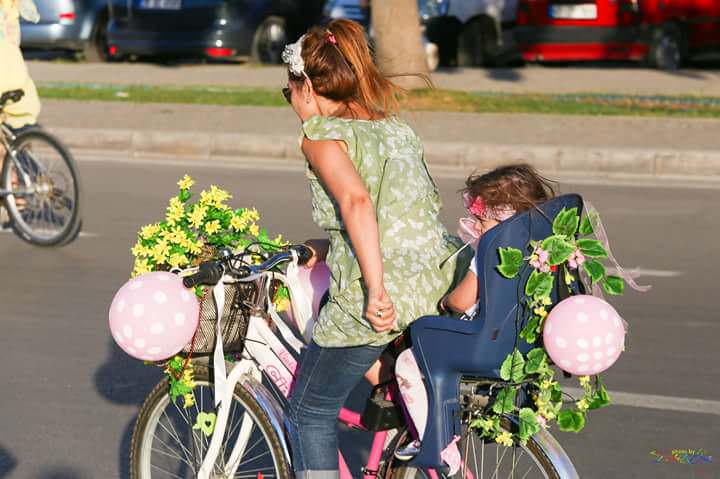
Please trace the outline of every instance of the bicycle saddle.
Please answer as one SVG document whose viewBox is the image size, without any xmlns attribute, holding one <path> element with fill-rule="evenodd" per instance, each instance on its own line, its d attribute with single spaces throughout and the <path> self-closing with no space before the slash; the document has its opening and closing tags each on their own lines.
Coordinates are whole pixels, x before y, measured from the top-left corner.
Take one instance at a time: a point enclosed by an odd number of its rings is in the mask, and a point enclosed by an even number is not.
<svg viewBox="0 0 720 479">
<path fill-rule="evenodd" d="M 429 403 L 427 424 L 420 452 L 412 461 L 412 466 L 443 469 L 445 465 L 439 454 L 450 443 L 454 435 L 461 435 L 458 395 L 461 376 L 499 378 L 501 363 L 513 349 L 517 337 L 525 322 L 519 309 L 524 298 L 524 286 L 531 271 L 527 267 L 514 279 L 506 279 L 495 268 L 499 264 L 498 247 L 514 247 L 529 255 L 527 247 L 530 240 L 541 240 L 552 235 L 552 221 L 562 208 L 576 208 L 582 213 L 583 201 L 579 195 L 569 194 L 554 198 L 533 209 L 518 214 L 496 226 L 483 235 L 478 245 L 475 259 L 479 273 L 479 309 L 473 321 L 464 321 L 444 316 L 427 316 L 417 319 L 410 327 L 413 352 L 426 381 Z M 535 346 L 519 338 L 518 347 L 524 354 Z"/>
</svg>

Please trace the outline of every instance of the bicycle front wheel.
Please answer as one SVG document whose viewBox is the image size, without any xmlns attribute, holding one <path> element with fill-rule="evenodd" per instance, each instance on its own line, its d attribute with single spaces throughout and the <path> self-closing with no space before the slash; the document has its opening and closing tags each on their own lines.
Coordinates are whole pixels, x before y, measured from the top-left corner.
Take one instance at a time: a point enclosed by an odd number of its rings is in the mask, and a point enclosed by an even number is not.
<svg viewBox="0 0 720 479">
<path fill-rule="evenodd" d="M 403 463 L 394 460 L 388 479 L 442 479 L 451 477 L 455 479 L 479 479 L 483 478 L 502 479 L 561 479 L 560 471 L 545 453 L 535 437 L 531 437 L 524 446 L 505 447 L 494 442 L 481 438 L 477 432 L 469 429 L 464 424 L 461 440 L 457 443 L 462 462 L 460 469 L 456 474 L 452 476 L 407 466 Z M 516 426 L 506 418 L 501 423 L 505 431 L 513 431 Z M 397 443 L 402 445 L 402 440 Z"/>
<path fill-rule="evenodd" d="M 194 381 L 196 385 L 192 393 L 196 404 L 185 409 L 180 399 L 177 404 L 170 401 L 167 379 L 160 382 L 149 395 L 141 409 L 132 435 L 130 457 L 130 479 L 196 478 L 212 438 L 198 427 L 198 416 L 214 411 L 214 391 L 207 368 L 195 365 L 194 370 Z M 236 386 L 221 447 L 211 475 L 212 479 L 289 479 L 291 469 L 285 458 L 279 438 L 262 409 L 242 386 Z M 206 417 L 202 415 L 200 424 Z"/>
<path fill-rule="evenodd" d="M 29 243 L 40 246 L 57 246 L 65 244 L 78 236 L 81 221 L 80 208 L 81 191 L 78 170 L 71 155 L 58 139 L 39 128 L 32 128 L 19 134 L 14 142 L 15 156 L 6 155 L 2 173 L 2 188 L 11 193 L 5 200 L 12 227 L 16 234 Z"/>
</svg>

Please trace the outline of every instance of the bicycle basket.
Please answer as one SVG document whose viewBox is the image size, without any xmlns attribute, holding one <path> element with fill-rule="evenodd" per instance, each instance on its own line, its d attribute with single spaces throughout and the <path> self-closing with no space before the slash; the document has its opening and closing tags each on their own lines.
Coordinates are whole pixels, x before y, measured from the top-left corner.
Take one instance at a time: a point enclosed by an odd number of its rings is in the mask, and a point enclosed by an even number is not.
<svg viewBox="0 0 720 479">
<path fill-rule="evenodd" d="M 224 351 L 228 353 L 242 353 L 244 342 L 247 331 L 249 316 L 249 309 L 247 305 L 255 302 L 257 298 L 257 288 L 254 282 L 225 284 L 225 302 L 222 314 L 221 329 Z M 189 344 L 182 350 L 182 354 L 188 354 L 199 355 L 212 354 L 215 348 L 217 325 L 217 319 L 216 304 L 211 289 L 202 303 L 198 328 L 195 334 L 194 343 Z"/>
</svg>

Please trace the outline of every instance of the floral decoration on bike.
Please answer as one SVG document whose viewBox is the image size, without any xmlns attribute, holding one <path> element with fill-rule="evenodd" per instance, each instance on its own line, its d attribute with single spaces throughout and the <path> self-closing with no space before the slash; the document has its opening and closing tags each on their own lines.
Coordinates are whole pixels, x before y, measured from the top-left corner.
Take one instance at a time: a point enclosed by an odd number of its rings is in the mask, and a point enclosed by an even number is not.
<svg viewBox="0 0 720 479">
<path fill-rule="evenodd" d="M 526 320 L 518 337 L 533 345 L 542 337 L 549 311 L 553 304 L 551 296 L 555 284 L 564 284 L 570 294 L 577 289 L 578 276 L 582 277 L 586 285 L 598 292 L 600 288 L 609 295 L 624 294 L 624 277 L 607 274 L 607 270 L 601 260 L 612 258 L 601 240 L 586 237 L 594 234 L 596 224 L 602 228 L 597 211 L 590 208 L 581 223 L 577 208 L 562 210 L 553 221 L 553 234 L 541 241 L 531 241 L 528 246 L 529 256 L 515 248 L 498 248 L 500 262 L 496 268 L 502 276 L 511 280 L 528 267 L 532 270 L 525 284 L 524 316 Z M 545 347 L 541 346 L 530 350 L 525 356 L 516 348 L 502 363 L 500 373 L 503 383 L 493 402 L 486 407 L 475 412 L 475 418 L 469 426 L 478 430 L 482 436 L 510 447 L 517 441 L 523 444 L 542 428 L 548 428 L 550 421 L 556 420 L 561 431 L 579 432 L 584 428 L 587 411 L 604 407 L 611 403 L 600 374 L 579 376 L 579 382 L 585 394 L 570 407 L 563 407 L 563 392 L 555 376 L 551 360 Z M 517 415 L 519 425 L 515 434 L 501 429 L 501 417 L 508 414 Z M 530 397 L 520 408 L 518 390 L 523 387 L 530 392 Z"/>
</svg>

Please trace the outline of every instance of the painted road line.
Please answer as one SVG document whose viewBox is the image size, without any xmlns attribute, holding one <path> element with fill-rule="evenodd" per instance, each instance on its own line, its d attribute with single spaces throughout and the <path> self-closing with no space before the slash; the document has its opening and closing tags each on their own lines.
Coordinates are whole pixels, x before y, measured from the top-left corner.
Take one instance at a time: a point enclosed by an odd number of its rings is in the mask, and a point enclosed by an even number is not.
<svg viewBox="0 0 720 479">
<path fill-rule="evenodd" d="M 649 277 L 668 278 L 682 276 L 684 273 L 680 271 L 647 269 L 641 268 L 635 269 L 625 269 L 626 272 L 637 272 L 641 278 L 644 277 Z M 613 267 L 607 267 L 607 274 L 617 274 L 617 269 Z"/>
<path fill-rule="evenodd" d="M 701 399 L 665 396 L 631 393 L 612 391 L 608 391 L 611 400 L 611 404 L 623 406 L 671 411 L 705 414 L 720 416 L 720 401 L 705 400 Z M 584 393 L 582 389 L 578 388 L 563 388 L 563 390 L 578 400 Z"/>
</svg>

